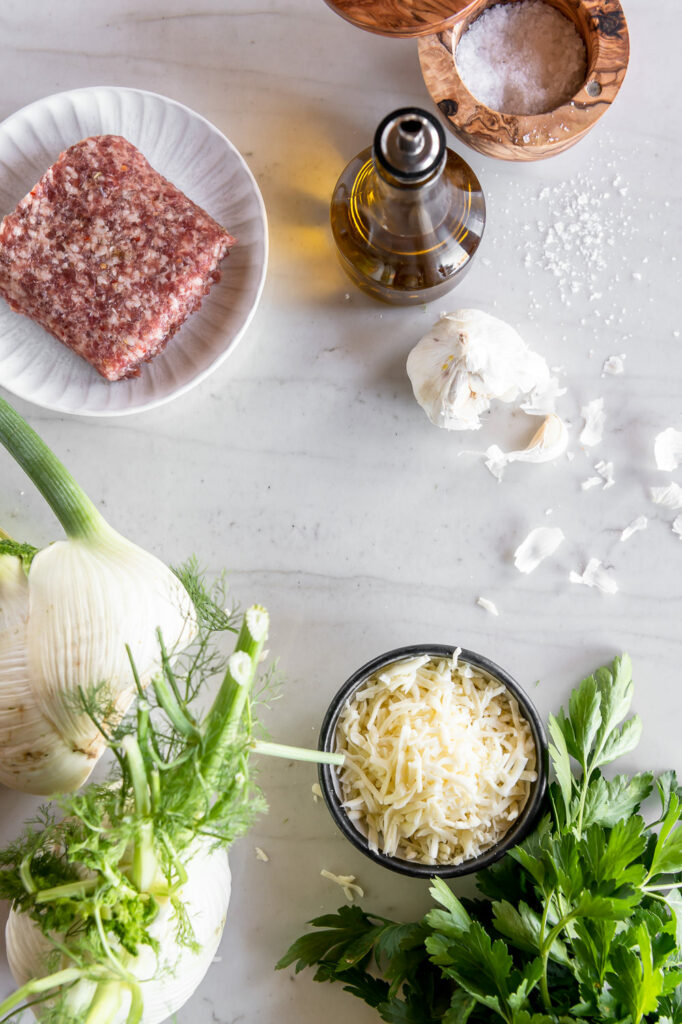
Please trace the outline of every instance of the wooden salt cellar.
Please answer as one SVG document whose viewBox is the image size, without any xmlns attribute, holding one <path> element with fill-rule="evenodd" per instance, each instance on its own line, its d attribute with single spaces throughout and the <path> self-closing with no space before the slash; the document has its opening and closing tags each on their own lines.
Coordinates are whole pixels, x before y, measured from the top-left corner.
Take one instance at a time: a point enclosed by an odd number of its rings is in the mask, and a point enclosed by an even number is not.
<svg viewBox="0 0 682 1024">
<path fill-rule="evenodd" d="M 441 32 L 453 25 L 454 20 L 478 9 L 481 0 L 326 0 L 327 4 L 338 14 L 356 27 L 378 34 L 398 38 L 409 38 Z"/>
<path fill-rule="evenodd" d="M 488 7 L 500 2 L 507 3 L 515 0 L 477 0 L 452 27 L 418 40 L 420 62 L 423 76 L 432 97 L 460 140 L 487 155 L 509 160 L 529 161 L 546 158 L 569 148 L 586 134 L 612 103 L 625 77 L 629 54 L 629 39 L 626 21 L 619 0 L 544 0 L 573 21 L 584 42 L 587 50 L 587 75 L 583 86 L 571 100 L 551 112 L 535 115 L 518 115 L 502 113 L 485 106 L 470 93 L 461 80 L 453 56 L 460 38 L 472 22 Z"/>
</svg>

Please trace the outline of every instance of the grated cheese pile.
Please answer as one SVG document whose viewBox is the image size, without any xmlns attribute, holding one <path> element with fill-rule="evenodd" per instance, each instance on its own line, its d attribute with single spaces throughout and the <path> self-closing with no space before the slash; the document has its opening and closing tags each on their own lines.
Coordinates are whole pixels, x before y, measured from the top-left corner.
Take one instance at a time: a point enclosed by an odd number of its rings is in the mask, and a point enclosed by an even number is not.
<svg viewBox="0 0 682 1024">
<path fill-rule="evenodd" d="M 454 658 L 435 660 L 425 656 L 394 663 L 369 678 L 344 707 L 337 728 L 337 749 L 345 753 L 345 764 L 338 772 L 342 801 L 349 818 L 367 837 L 371 850 L 426 864 L 457 864 L 481 854 L 502 838 L 526 804 L 535 773 L 535 748 L 530 728 L 519 712 L 518 704 L 502 684 L 485 676 L 469 665 Z"/>
</svg>

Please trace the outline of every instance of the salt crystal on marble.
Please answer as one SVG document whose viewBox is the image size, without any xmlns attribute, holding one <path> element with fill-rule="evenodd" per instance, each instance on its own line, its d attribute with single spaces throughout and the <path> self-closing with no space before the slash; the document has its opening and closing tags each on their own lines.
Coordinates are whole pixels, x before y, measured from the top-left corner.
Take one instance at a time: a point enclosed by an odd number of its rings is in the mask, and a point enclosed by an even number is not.
<svg viewBox="0 0 682 1024">
<path fill-rule="evenodd" d="M 494 616 L 499 616 L 499 612 L 495 604 L 490 600 L 484 597 L 479 597 L 476 602 L 478 606 L 479 606 Z"/>
<path fill-rule="evenodd" d="M 497 4 L 484 11 L 461 37 L 454 56 L 457 68 L 466 87 L 481 102 L 495 110 L 513 114 L 536 114 L 553 110 L 565 103 L 580 89 L 585 79 L 587 62 L 584 42 L 571 20 L 542 0 L 519 0 L 512 4 Z"/>
<path fill-rule="evenodd" d="M 646 528 L 648 524 L 648 517 L 641 515 L 634 520 L 621 532 L 620 541 L 623 542 L 629 539 L 633 534 Z"/>
<path fill-rule="evenodd" d="M 625 355 L 611 355 L 604 361 L 602 369 L 602 376 L 606 374 L 619 375 L 624 373 L 624 363 Z"/>
<path fill-rule="evenodd" d="M 581 489 L 585 491 L 592 489 L 599 486 L 603 482 L 599 476 L 593 476 L 583 481 L 581 485 Z"/>
<path fill-rule="evenodd" d="M 682 539 L 682 515 L 678 515 L 675 519 L 672 524 L 672 528 L 673 532 L 677 535 L 679 539 Z"/>
</svg>

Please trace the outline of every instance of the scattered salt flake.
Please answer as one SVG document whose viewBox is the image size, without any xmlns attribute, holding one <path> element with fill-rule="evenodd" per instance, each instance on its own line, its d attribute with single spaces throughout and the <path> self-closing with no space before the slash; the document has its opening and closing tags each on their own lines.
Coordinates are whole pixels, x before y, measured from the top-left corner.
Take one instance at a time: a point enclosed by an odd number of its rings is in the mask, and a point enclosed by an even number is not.
<svg viewBox="0 0 682 1024">
<path fill-rule="evenodd" d="M 613 472 L 613 463 L 601 460 L 595 464 L 594 468 L 604 482 L 604 489 L 608 489 L 615 484 L 615 480 Z"/>
<path fill-rule="evenodd" d="M 484 597 L 479 597 L 476 603 L 482 608 L 494 616 L 499 616 L 499 612 L 495 604 L 490 600 Z"/>
<path fill-rule="evenodd" d="M 676 510 L 682 508 L 682 487 L 674 481 L 668 485 L 664 486 L 650 488 L 650 495 L 653 502 L 664 507 Z"/>
<path fill-rule="evenodd" d="M 654 446 L 654 451 L 657 468 L 664 471 L 672 471 L 676 469 L 682 457 L 682 431 L 670 427 L 658 434 L 655 439 Z"/>
<path fill-rule="evenodd" d="M 672 524 L 672 528 L 673 532 L 677 535 L 679 539 L 682 539 L 682 515 L 678 515 L 675 519 Z"/>
<path fill-rule="evenodd" d="M 333 882 L 341 887 L 347 900 L 352 903 L 356 895 L 360 898 L 364 898 L 364 891 L 359 884 L 355 884 L 355 875 L 337 875 L 323 868 L 320 873 L 322 877 Z"/>
<path fill-rule="evenodd" d="M 635 519 L 625 528 L 623 530 L 620 537 L 620 541 L 623 542 L 627 540 L 636 533 L 647 528 L 648 524 L 648 518 L 644 514 Z"/>
<path fill-rule="evenodd" d="M 580 443 L 588 447 L 592 447 L 601 442 L 605 423 L 604 402 L 603 398 L 592 399 L 586 406 L 581 409 L 581 414 L 585 421 L 585 425 L 580 435 Z"/>
<path fill-rule="evenodd" d="M 565 538 L 562 530 L 557 527 L 539 527 L 532 530 L 514 553 L 514 562 L 517 569 L 521 572 L 527 574 L 531 572 L 546 558 L 554 553 Z"/>
<path fill-rule="evenodd" d="M 603 593 L 614 594 L 619 590 L 618 585 L 614 579 L 608 575 L 602 567 L 601 561 L 596 558 L 591 558 L 588 563 L 582 575 L 574 571 L 569 572 L 569 581 L 598 589 Z"/>
<path fill-rule="evenodd" d="M 602 482 L 601 477 L 597 476 L 592 476 L 583 481 L 581 485 L 582 490 L 586 491 L 594 488 L 599 486 Z"/>
<path fill-rule="evenodd" d="M 620 375 L 624 373 L 624 363 L 625 355 L 611 355 L 604 361 L 602 369 L 603 375 L 607 374 L 614 375 Z"/>
<path fill-rule="evenodd" d="M 256 859 L 263 862 L 269 862 L 269 856 L 259 847 L 255 847 Z"/>
<path fill-rule="evenodd" d="M 311 790 L 314 802 L 317 802 L 322 796 L 322 791 L 320 786 L 318 782 L 312 784 Z"/>
</svg>

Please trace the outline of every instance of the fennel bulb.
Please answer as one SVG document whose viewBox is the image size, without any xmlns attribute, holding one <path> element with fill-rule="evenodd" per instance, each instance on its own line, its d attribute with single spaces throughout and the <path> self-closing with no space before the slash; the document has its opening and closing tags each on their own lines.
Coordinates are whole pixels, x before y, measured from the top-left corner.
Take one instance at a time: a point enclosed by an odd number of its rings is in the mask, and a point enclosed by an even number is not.
<svg viewBox="0 0 682 1024">
<path fill-rule="evenodd" d="M 261 794 L 250 778 L 250 755 L 255 752 L 340 764 L 342 756 L 258 742 L 254 737 L 251 692 L 268 632 L 268 614 L 256 605 L 244 614 L 233 653 L 226 657 L 214 640 L 218 631 L 236 628 L 188 569 L 188 586 L 196 598 L 198 636 L 173 664 L 160 640 L 161 669 L 144 692 L 134 662 L 130 662 L 140 695 L 135 711 L 103 736 L 115 758 L 114 773 L 108 784 L 89 783 L 81 792 L 60 797 L 61 819 L 47 809 L 15 843 L 0 853 L 0 897 L 13 901 L 6 933 L 9 961 L 19 989 L 0 1003 L 0 1021 L 31 1006 L 44 1024 L 156 1024 L 183 1004 L 201 980 L 216 950 L 226 913 L 230 887 L 226 849 L 266 807 Z M 210 679 L 223 680 L 203 720 L 193 713 L 194 702 Z M 101 722 L 95 695 L 83 693 L 83 712 Z"/>
<path fill-rule="evenodd" d="M 40 438 L 4 400 L 0 398 L 0 439 L 42 492 L 65 529 L 68 536 L 39 552 L 0 533 L 0 781 L 9 787 L 36 794 L 72 791 L 84 784 L 104 748 L 103 736 L 78 703 L 79 693 L 106 684 L 108 699 L 107 720 L 114 721 L 126 711 L 136 691 L 126 646 L 129 647 L 143 687 L 160 668 L 158 630 L 168 651 L 177 652 L 190 642 L 196 631 L 193 603 L 178 577 L 162 562 L 115 532 Z"/>
<path fill-rule="evenodd" d="M 168 899 L 161 903 L 157 916 L 149 926 L 149 936 L 159 944 L 158 954 L 150 945 L 143 946 L 137 956 L 129 958 L 127 969 L 139 984 L 144 1009 L 143 1024 L 160 1024 L 183 1006 L 201 982 L 215 956 L 225 925 L 231 887 L 231 879 L 226 850 L 205 839 L 199 844 L 186 865 L 187 881 L 178 889 L 177 898 L 182 900 L 195 941 L 191 946 L 178 941 L 174 907 Z M 12 909 L 6 927 L 7 956 L 13 977 L 20 986 L 48 973 L 48 962 L 55 948 L 33 919 Z M 114 981 L 106 992 L 109 1024 L 125 1024 L 131 1008 L 131 992 L 127 985 Z M 96 991 L 96 983 L 82 978 L 69 991 L 67 1004 L 70 1013 L 87 1013 Z"/>
</svg>

